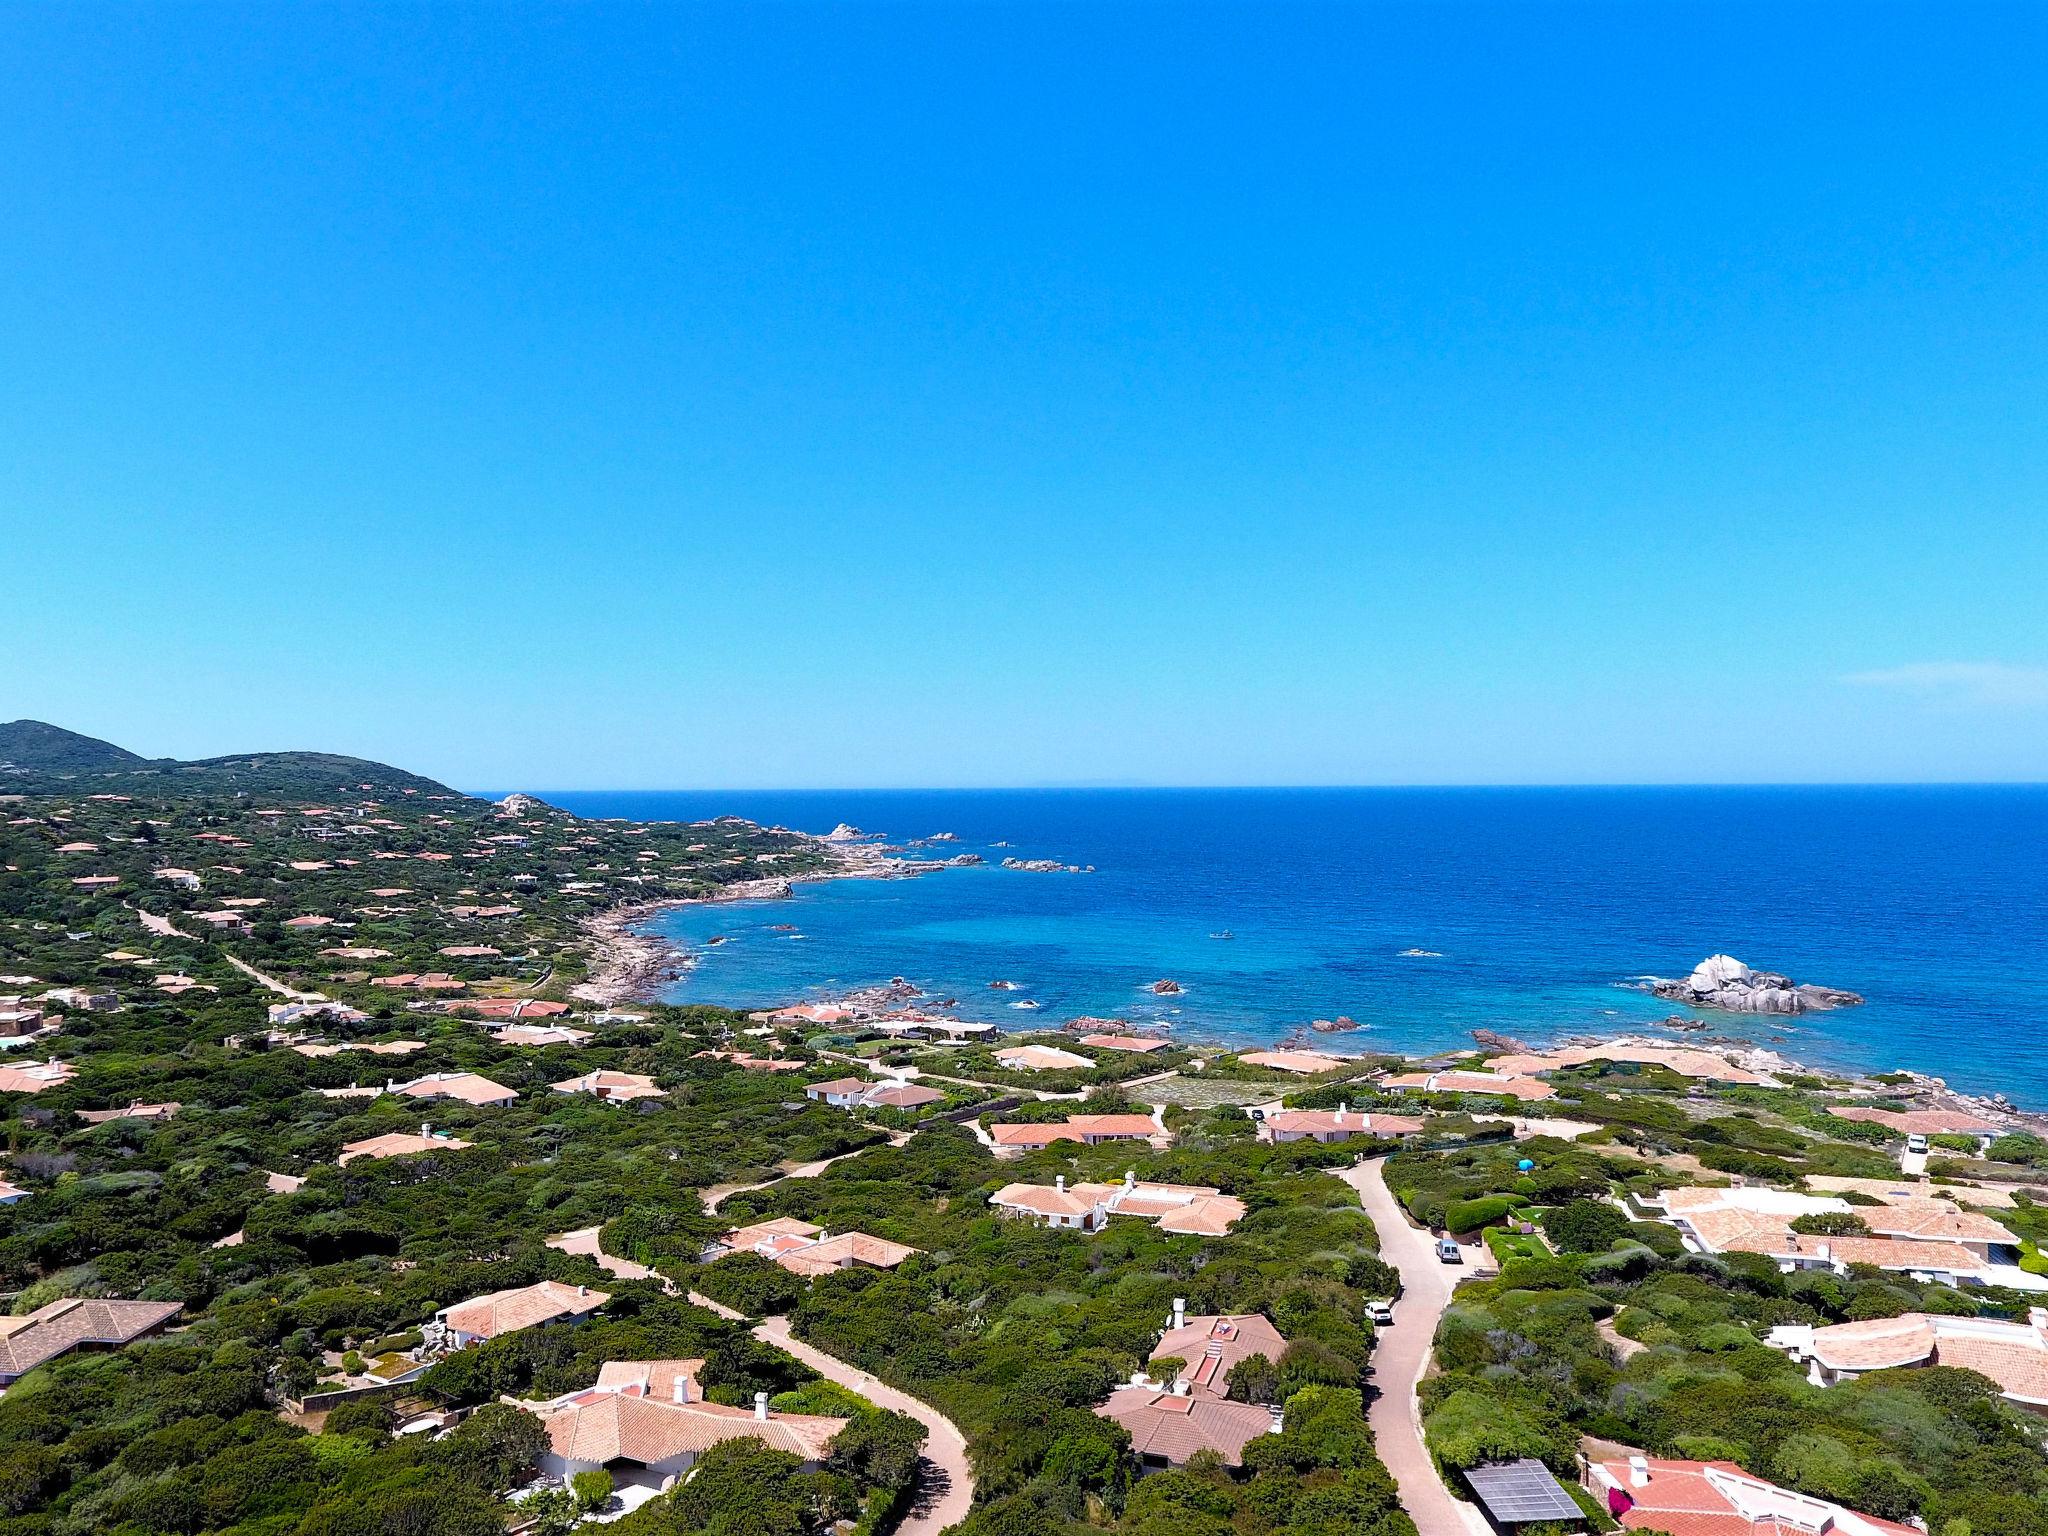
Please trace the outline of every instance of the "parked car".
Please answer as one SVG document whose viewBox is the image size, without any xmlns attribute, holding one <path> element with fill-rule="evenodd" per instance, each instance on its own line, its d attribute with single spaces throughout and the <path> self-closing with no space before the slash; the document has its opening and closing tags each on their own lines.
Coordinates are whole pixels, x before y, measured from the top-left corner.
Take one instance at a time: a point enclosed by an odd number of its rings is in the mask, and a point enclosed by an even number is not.
<svg viewBox="0 0 2048 1536">
<path fill-rule="evenodd" d="M 1393 1303 L 1389 1300 L 1371 1300 L 1366 1303 L 1366 1315 L 1377 1326 L 1391 1325 L 1394 1319 Z"/>
<path fill-rule="evenodd" d="M 1458 1243 L 1448 1235 L 1438 1238 L 1436 1245 L 1436 1252 L 1440 1262 L 1447 1264 L 1462 1264 L 1462 1252 Z"/>
<path fill-rule="evenodd" d="M 1908 1136 L 1906 1143 L 1906 1149 L 1908 1153 L 1918 1153 L 1923 1154 L 1929 1151 L 1929 1141 L 1925 1135 L 1916 1133 Z"/>
</svg>

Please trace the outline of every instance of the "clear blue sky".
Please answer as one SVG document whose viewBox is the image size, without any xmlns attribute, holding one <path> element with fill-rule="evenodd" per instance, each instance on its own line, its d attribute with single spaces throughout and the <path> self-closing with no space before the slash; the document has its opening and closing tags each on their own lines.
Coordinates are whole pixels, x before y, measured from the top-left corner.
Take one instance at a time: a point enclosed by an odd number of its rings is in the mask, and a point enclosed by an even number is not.
<svg viewBox="0 0 2048 1536">
<path fill-rule="evenodd" d="M 0 717 L 44 717 L 156 755 L 304 745 L 376 755 L 472 787 L 1867 780 L 2048 777 L 2048 111 L 2048 7 L 1937 4 L 1293 5 L 5 5 L 0 16 Z"/>
</svg>

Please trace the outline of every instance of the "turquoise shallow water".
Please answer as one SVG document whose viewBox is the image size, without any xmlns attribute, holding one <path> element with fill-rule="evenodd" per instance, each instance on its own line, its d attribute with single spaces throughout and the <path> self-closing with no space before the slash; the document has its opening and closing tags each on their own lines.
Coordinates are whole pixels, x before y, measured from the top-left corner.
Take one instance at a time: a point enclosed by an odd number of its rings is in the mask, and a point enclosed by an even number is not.
<svg viewBox="0 0 2048 1536">
<path fill-rule="evenodd" d="M 818 831 L 844 821 L 899 838 L 955 831 L 958 849 L 1096 865 L 1088 876 L 968 868 L 905 882 L 840 881 L 804 886 L 791 901 L 683 909 L 657 921 L 691 944 L 726 936 L 671 993 L 676 999 L 758 1006 L 904 976 L 958 1002 L 961 1015 L 1024 1028 L 1084 1013 L 1161 1018 L 1200 1036 L 1268 1042 L 1312 1018 L 1348 1014 L 1370 1028 L 1338 1039 L 1358 1047 L 1420 1052 L 1461 1044 L 1482 1025 L 1527 1038 L 1646 1025 L 1671 1015 L 1672 1006 L 1620 984 L 1644 973 L 1679 975 L 1712 951 L 1868 996 L 1867 1007 L 1778 1021 L 1706 1014 L 1715 1032 L 1758 1040 L 1809 1062 L 1931 1070 L 1964 1087 L 2048 1104 L 2048 791 L 2035 788 L 1928 789 L 1427 790 L 684 793 L 563 793 L 548 797 L 586 814 L 697 818 L 726 812 Z M 1187 988 L 1180 998 L 1154 999 L 1143 986 L 1168 975 Z"/>
</svg>

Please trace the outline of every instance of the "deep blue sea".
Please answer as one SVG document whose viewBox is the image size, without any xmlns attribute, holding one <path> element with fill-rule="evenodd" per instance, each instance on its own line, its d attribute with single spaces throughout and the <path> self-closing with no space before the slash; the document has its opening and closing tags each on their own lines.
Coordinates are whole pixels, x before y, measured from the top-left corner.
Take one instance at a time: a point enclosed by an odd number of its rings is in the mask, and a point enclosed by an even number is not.
<svg viewBox="0 0 2048 1536">
<path fill-rule="evenodd" d="M 1646 974 L 1681 975 L 1711 952 L 1868 996 L 1868 1006 L 1783 1020 L 1708 1014 L 1715 1034 L 1753 1039 L 1807 1062 L 1937 1072 L 1958 1086 L 2048 1106 L 2048 788 L 1691 788 L 1540 790 L 1175 790 L 558 793 L 547 797 L 585 815 L 693 819 L 728 813 L 820 833 L 843 821 L 897 840 L 950 831 L 991 864 L 907 881 L 838 881 L 801 886 L 792 901 L 689 908 L 657 919 L 659 928 L 692 944 L 725 936 L 670 993 L 676 1001 L 776 1005 L 901 976 L 958 1001 L 958 1014 L 1026 1029 L 1084 1014 L 1166 1018 L 1189 1037 L 1269 1042 L 1313 1018 L 1349 1015 L 1369 1028 L 1330 1039 L 1338 1048 L 1426 1052 L 1464 1044 L 1481 1025 L 1531 1040 L 1652 1025 L 1674 1008 L 1623 983 Z M 1019 873 L 993 867 L 1005 853 L 1095 866 L 1092 874 Z M 1182 996 L 1157 999 L 1143 988 L 1161 976 L 1181 982 Z"/>
</svg>

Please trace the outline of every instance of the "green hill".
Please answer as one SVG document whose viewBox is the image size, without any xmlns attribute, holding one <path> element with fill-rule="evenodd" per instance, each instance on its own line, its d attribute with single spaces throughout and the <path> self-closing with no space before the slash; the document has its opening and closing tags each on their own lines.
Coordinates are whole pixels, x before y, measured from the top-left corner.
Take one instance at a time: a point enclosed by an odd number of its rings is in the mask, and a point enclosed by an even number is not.
<svg viewBox="0 0 2048 1536">
<path fill-rule="evenodd" d="M 144 788 L 160 790 L 174 785 L 200 795 L 237 794 L 261 797 L 317 798 L 346 790 L 447 795 L 457 793 L 437 781 L 377 762 L 344 755 L 306 751 L 242 753 L 197 760 L 147 759 L 113 744 L 38 721 L 22 720 L 0 724 L 0 793 L 120 792 Z"/>
<path fill-rule="evenodd" d="M 0 765 L 14 764 L 33 770 L 54 773 L 113 771 L 147 766 L 147 759 L 110 743 L 38 721 L 24 719 L 0 724 Z"/>
</svg>

